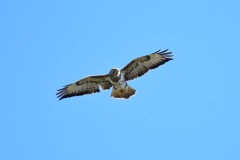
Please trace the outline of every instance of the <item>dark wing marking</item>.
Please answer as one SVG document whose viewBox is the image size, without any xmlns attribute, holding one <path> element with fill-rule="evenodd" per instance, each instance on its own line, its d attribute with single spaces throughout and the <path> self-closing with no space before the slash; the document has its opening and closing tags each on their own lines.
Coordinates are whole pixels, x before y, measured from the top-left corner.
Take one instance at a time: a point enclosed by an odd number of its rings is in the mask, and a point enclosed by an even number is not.
<svg viewBox="0 0 240 160">
<path fill-rule="evenodd" d="M 141 76 L 148 72 L 150 70 L 158 67 L 171 60 L 172 60 L 172 52 L 168 52 L 168 50 L 161 51 L 159 50 L 151 54 L 137 58 L 133 60 L 120 71 L 123 73 L 126 80 L 131 80 Z"/>
<path fill-rule="evenodd" d="M 59 89 L 56 95 L 58 96 L 59 100 L 64 99 L 62 98 L 67 98 L 75 96 L 81 96 L 86 94 L 90 94 L 100 92 L 100 88 L 104 90 L 109 89 L 110 89 L 112 85 L 108 79 L 108 75 L 101 75 L 99 76 L 90 76 L 82 79 L 76 82 L 65 86 L 61 89 Z"/>
</svg>

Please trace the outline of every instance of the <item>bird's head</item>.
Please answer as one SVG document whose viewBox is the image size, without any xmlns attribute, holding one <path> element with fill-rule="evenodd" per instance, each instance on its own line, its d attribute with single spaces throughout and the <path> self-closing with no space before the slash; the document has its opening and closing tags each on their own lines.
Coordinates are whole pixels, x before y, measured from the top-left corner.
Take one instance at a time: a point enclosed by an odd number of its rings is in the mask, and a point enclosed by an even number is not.
<svg viewBox="0 0 240 160">
<path fill-rule="evenodd" d="M 114 82 L 119 82 L 117 81 L 121 78 L 120 71 L 119 69 L 114 68 L 110 70 L 109 74 L 110 80 Z"/>
<path fill-rule="evenodd" d="M 120 70 L 115 68 L 114 68 L 110 70 L 109 75 L 112 76 L 120 76 Z"/>
</svg>

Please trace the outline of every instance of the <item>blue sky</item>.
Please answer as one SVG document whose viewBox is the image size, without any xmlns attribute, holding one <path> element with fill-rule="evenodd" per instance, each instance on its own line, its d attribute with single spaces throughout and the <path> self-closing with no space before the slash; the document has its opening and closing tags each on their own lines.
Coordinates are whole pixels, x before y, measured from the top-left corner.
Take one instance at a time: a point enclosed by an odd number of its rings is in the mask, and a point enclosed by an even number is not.
<svg viewBox="0 0 240 160">
<path fill-rule="evenodd" d="M 1 77 L 0 126 L 0 159 L 9 160 L 50 160 L 54 159 L 63 160 L 160 160 L 224 160 L 228 159 L 235 160 L 240 159 L 240 121 L 239 84 L 240 80 L 239 71 L 240 13 L 239 8 L 240 2 L 236 0 L 210 0 L 193 1 L 159 0 L 141 1 L 79 0 L 40 0 L 33 1 L 27 0 L 18 1 L 10 0 L 0 2 L 0 65 Z M 74 82 L 86 76 L 108 73 L 112 67 L 122 68 L 134 58 L 151 53 L 159 49 L 168 49 L 174 53 L 174 60 L 136 80 L 128 83 L 137 90 L 137 95 L 128 100 L 117 100 L 110 97 L 111 91 L 103 91 L 98 94 L 72 98 L 59 101 L 55 96 L 56 90 L 67 84 Z"/>
</svg>

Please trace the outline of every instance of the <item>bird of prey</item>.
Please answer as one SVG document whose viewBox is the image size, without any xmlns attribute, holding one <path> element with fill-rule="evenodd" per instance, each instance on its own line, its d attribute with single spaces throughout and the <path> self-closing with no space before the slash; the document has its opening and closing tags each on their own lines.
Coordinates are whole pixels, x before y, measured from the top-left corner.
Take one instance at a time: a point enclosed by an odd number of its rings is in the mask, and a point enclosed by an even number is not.
<svg viewBox="0 0 240 160">
<path fill-rule="evenodd" d="M 65 86 L 61 89 L 57 90 L 58 91 L 56 95 L 58 96 L 59 100 L 75 96 L 81 96 L 86 94 L 90 94 L 100 92 L 100 89 L 107 90 L 113 87 L 112 91 L 111 96 L 115 98 L 123 98 L 127 99 L 135 94 L 136 90 L 131 87 L 127 84 L 127 81 L 132 80 L 145 74 L 150 70 L 158 67 L 173 59 L 172 58 L 172 52 L 168 52 L 168 50 L 163 51 L 160 50 L 148 55 L 137 58 L 133 60 L 122 69 L 112 68 L 108 74 L 95 76 L 91 76 L 81 79 L 74 83 Z"/>
</svg>

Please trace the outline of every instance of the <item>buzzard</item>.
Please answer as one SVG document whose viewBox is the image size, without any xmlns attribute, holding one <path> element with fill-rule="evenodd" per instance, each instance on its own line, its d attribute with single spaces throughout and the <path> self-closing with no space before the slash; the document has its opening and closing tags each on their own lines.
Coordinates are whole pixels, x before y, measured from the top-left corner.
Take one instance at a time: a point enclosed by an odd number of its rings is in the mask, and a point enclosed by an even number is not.
<svg viewBox="0 0 240 160">
<path fill-rule="evenodd" d="M 58 96 L 59 100 L 75 96 L 81 96 L 86 94 L 90 94 L 100 92 L 100 89 L 107 90 L 113 87 L 112 91 L 111 96 L 115 98 L 123 98 L 127 99 L 135 94 L 136 90 L 131 87 L 127 84 L 127 81 L 132 80 L 145 74 L 150 70 L 158 67 L 173 59 L 172 58 L 172 52 L 168 52 L 168 50 L 163 51 L 159 50 L 148 55 L 137 58 L 133 60 L 123 68 L 121 70 L 116 68 L 111 69 L 109 73 L 105 75 L 91 76 L 81 79 L 74 83 L 65 86 L 61 89 L 57 90 L 58 91 L 56 95 Z"/>
</svg>

